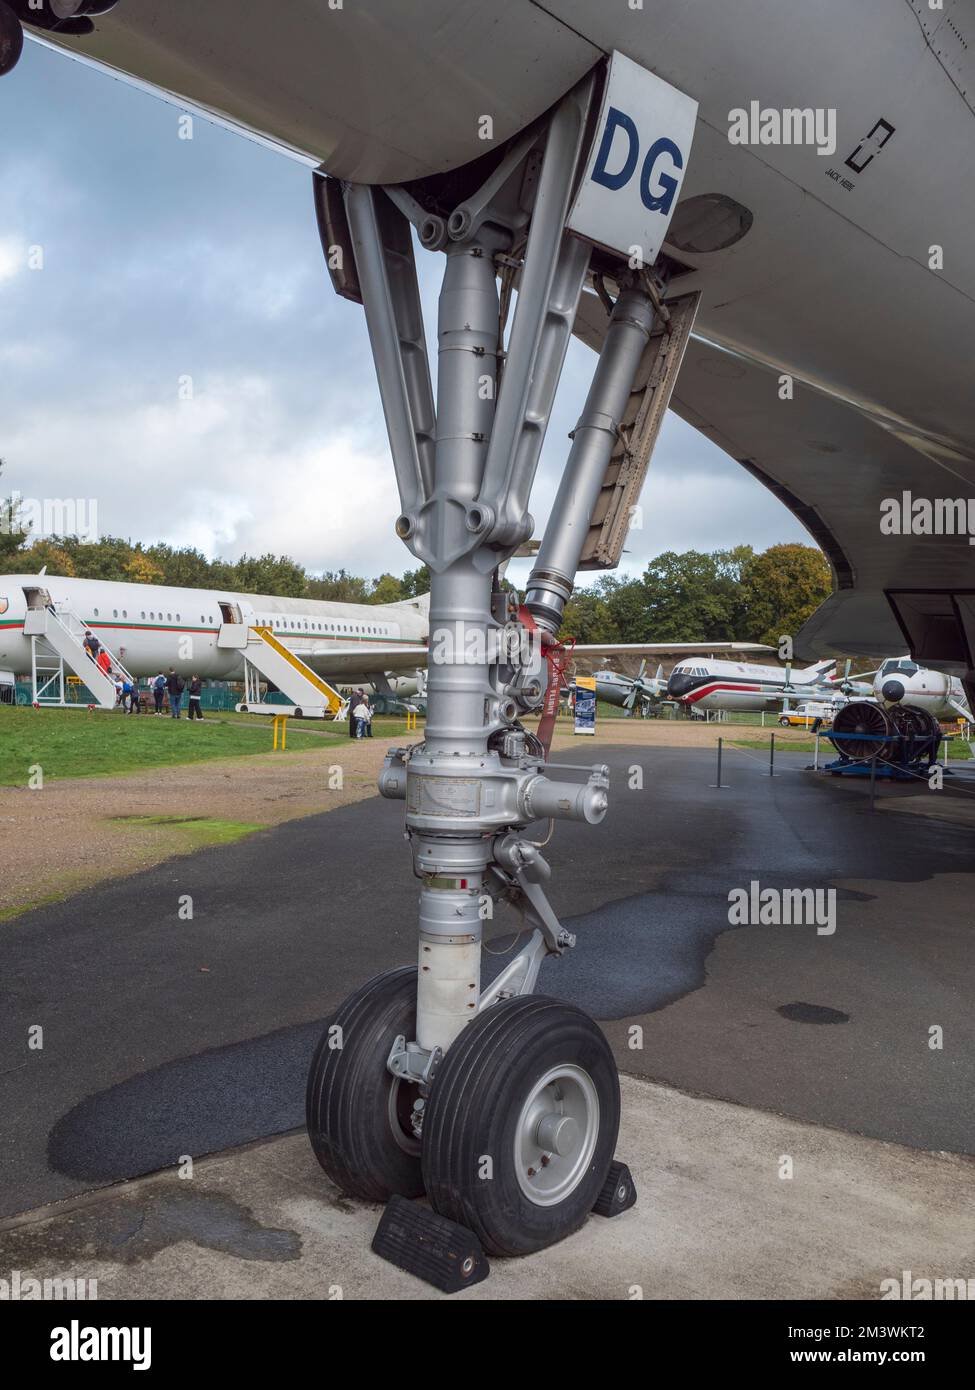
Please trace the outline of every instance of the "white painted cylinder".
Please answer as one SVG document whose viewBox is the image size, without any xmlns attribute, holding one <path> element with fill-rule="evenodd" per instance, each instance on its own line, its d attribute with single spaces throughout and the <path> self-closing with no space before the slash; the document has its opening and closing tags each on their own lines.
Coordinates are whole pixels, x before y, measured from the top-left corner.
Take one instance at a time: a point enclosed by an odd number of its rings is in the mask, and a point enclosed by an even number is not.
<svg viewBox="0 0 975 1390">
<path fill-rule="evenodd" d="M 436 1046 L 446 1050 L 475 1014 L 480 991 L 480 940 L 453 941 L 421 934 L 419 950 L 419 969 L 417 1003 L 417 1040 L 421 1047 L 431 1050 Z"/>
</svg>

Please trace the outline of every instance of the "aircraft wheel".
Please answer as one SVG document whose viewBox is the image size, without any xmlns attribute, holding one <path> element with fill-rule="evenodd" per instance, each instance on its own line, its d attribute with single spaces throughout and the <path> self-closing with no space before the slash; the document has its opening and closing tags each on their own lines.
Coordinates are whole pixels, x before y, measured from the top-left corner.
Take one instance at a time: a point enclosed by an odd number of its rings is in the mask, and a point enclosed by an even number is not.
<svg viewBox="0 0 975 1390">
<path fill-rule="evenodd" d="M 428 1197 L 436 1211 L 475 1230 L 487 1252 L 499 1255 L 524 1255 L 546 1247 L 581 1227 L 596 1201 L 614 1155 L 620 1116 L 619 1080 L 612 1052 L 599 1026 L 580 1010 L 547 997 L 527 996 L 501 1001 L 477 1017 L 454 1042 L 433 1077 L 423 1119 L 422 1171 Z"/>
<path fill-rule="evenodd" d="M 415 1036 L 417 968 L 405 967 L 377 975 L 344 1001 L 326 1027 L 311 1064 L 306 1095 L 307 1130 L 317 1159 L 330 1178 L 347 1194 L 382 1203 L 395 1193 L 412 1198 L 423 1194 L 419 1144 L 409 1123 L 418 1088 L 392 1075 L 385 1066 L 396 1035 L 403 1034 L 409 1040 Z"/>
<path fill-rule="evenodd" d="M 6 75 L 15 67 L 22 53 L 24 41 L 24 34 L 20 20 L 6 4 L 0 2 L 0 75 Z"/>
</svg>

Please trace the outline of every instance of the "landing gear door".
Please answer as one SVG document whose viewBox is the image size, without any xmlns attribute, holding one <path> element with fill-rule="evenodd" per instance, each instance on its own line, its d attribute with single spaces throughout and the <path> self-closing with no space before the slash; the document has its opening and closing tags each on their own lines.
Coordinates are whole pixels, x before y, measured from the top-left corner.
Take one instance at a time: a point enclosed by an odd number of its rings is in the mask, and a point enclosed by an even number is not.
<svg viewBox="0 0 975 1390">
<path fill-rule="evenodd" d="M 611 59 L 596 131 L 579 187 L 566 224 L 569 231 L 627 259 L 631 266 L 651 267 L 665 240 L 687 166 L 699 103 L 617 51 Z"/>
<path fill-rule="evenodd" d="M 700 295 L 699 291 L 665 301 L 666 320 L 659 314 L 640 362 L 628 403 L 593 512 L 578 566 L 579 570 L 608 569 L 617 567 L 630 529 L 639 525 L 639 501 L 657 438 L 666 413 L 697 312 Z"/>
</svg>

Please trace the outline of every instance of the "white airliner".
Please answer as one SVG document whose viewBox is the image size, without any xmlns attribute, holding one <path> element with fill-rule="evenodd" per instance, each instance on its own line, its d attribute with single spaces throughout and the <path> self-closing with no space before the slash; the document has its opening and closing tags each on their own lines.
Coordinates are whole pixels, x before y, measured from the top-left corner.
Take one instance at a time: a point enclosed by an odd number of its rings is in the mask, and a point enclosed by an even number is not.
<svg viewBox="0 0 975 1390">
<path fill-rule="evenodd" d="M 854 676 L 831 674 L 835 663 L 831 661 L 798 671 L 755 664 L 701 659 L 683 661 L 674 667 L 666 685 L 666 695 L 691 709 L 736 712 L 756 712 L 801 701 L 823 701 L 834 704 L 866 695 L 882 703 L 916 705 L 939 719 L 972 718 L 961 681 L 942 672 L 922 667 L 907 656 L 886 659 L 876 671 L 862 672 Z"/>
<path fill-rule="evenodd" d="M 673 668 L 667 683 L 667 695 L 688 708 L 732 712 L 757 712 L 795 701 L 827 698 L 825 681 L 836 663 L 831 660 L 798 671 L 756 664 L 699 659 L 681 662 Z"/>
<path fill-rule="evenodd" d="M 415 677 L 427 660 L 428 596 L 389 605 L 354 604 L 121 582 L 29 575 L 0 575 L 0 666 L 21 673 L 31 672 L 31 637 L 23 632 L 27 613 L 52 605 L 75 616 L 77 623 L 90 630 L 128 672 L 146 677 L 171 668 L 215 681 L 241 678 L 241 649 L 221 647 L 218 636 L 225 625 L 260 626 L 271 631 L 313 671 L 346 684 L 359 684 L 390 674 Z"/>
</svg>

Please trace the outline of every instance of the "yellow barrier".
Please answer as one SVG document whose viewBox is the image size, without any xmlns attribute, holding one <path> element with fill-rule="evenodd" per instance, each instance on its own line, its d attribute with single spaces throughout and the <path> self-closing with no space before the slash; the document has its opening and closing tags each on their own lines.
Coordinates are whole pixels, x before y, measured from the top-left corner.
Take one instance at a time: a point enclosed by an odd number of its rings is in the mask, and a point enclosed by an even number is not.
<svg viewBox="0 0 975 1390">
<path fill-rule="evenodd" d="M 279 731 L 279 726 L 281 736 L 280 747 L 283 752 L 286 748 L 287 723 L 289 715 L 275 715 L 272 720 L 273 734 L 273 751 L 277 750 L 279 745 L 278 741 Z"/>
</svg>

